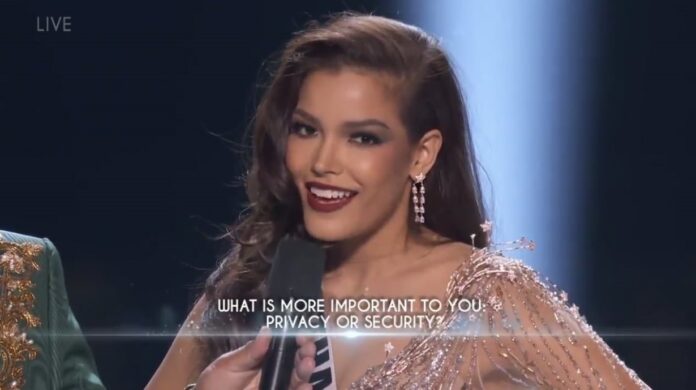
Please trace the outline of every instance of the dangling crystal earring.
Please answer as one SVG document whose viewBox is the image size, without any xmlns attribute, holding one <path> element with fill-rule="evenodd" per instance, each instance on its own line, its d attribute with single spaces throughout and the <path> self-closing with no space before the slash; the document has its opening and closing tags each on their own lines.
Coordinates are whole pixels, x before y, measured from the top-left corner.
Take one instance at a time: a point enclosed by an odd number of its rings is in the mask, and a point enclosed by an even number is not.
<svg viewBox="0 0 696 390">
<path fill-rule="evenodd" d="M 423 182 L 426 176 L 422 173 L 420 173 L 415 177 L 415 181 L 412 185 L 412 192 L 413 196 L 412 199 L 414 204 L 415 220 L 416 223 L 421 223 L 421 224 L 425 222 L 424 213 L 425 215 L 425 187 Z M 420 189 L 417 188 L 417 185 L 420 185 Z"/>
</svg>

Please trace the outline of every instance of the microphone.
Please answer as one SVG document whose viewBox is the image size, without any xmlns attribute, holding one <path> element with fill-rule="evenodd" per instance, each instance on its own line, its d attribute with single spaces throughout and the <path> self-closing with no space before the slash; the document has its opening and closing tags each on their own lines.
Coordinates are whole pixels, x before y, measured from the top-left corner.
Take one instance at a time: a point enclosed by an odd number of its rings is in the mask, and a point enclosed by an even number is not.
<svg viewBox="0 0 696 390">
<path fill-rule="evenodd" d="M 279 301 L 291 299 L 317 299 L 322 297 L 321 283 L 325 267 L 326 255 L 324 249 L 317 245 L 301 239 L 286 236 L 280 242 L 272 262 L 269 280 L 268 298 L 274 299 L 276 311 L 272 314 L 286 316 L 296 316 L 298 313 L 280 311 Z M 273 329 L 271 343 L 267 352 L 261 374 L 259 390 L 285 390 L 289 389 L 297 345 L 294 334 L 288 334 L 287 321 L 283 321 L 286 325 L 281 329 Z"/>
</svg>

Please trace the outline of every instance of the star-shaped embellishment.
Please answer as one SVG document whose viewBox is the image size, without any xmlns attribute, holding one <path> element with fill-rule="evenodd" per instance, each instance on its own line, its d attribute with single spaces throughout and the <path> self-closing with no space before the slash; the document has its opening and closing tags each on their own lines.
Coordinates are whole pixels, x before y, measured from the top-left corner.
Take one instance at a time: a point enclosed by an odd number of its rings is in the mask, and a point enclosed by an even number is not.
<svg viewBox="0 0 696 390">
<path fill-rule="evenodd" d="M 563 303 L 567 302 L 568 298 L 568 296 L 566 292 L 565 291 L 561 291 L 559 295 Z"/>
<path fill-rule="evenodd" d="M 488 301 L 489 305 L 496 311 L 500 311 L 502 308 L 502 302 L 498 296 L 496 295 L 491 295 Z"/>
<path fill-rule="evenodd" d="M 395 347 L 394 346 L 391 342 L 388 342 L 384 344 L 384 348 L 386 355 L 386 357 L 388 357 Z"/>
</svg>

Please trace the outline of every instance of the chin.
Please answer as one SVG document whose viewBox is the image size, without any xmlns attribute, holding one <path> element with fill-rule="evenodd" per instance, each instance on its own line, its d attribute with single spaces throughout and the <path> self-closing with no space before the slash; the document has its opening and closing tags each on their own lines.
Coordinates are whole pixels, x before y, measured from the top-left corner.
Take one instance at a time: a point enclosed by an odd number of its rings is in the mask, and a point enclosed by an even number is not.
<svg viewBox="0 0 696 390">
<path fill-rule="evenodd" d="M 334 223 L 328 223 L 306 222 L 305 227 L 309 235 L 318 240 L 328 242 L 336 242 L 345 240 L 355 235 L 352 231 L 346 224 L 338 222 Z"/>
</svg>

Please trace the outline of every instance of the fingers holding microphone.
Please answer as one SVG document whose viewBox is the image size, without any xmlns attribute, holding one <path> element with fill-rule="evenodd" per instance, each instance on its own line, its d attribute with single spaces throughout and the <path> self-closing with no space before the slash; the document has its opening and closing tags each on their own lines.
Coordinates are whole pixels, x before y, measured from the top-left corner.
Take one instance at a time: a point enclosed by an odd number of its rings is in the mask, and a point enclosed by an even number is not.
<svg viewBox="0 0 696 390">
<path fill-rule="evenodd" d="M 261 369 L 271 341 L 271 330 L 267 327 L 262 327 L 256 338 L 238 349 L 223 354 L 204 369 L 199 377 L 195 389 L 200 390 L 237 389 L 244 389 L 255 390 L 259 388 Z M 315 359 L 316 349 L 313 337 L 303 336 L 296 336 L 298 347 L 295 357 L 295 365 L 291 378 L 291 390 L 311 390 L 312 386 L 309 382 L 311 374 L 315 367 Z"/>
<path fill-rule="evenodd" d="M 260 331 L 255 339 L 249 342 L 237 349 L 221 355 L 203 370 L 196 384 L 196 390 L 208 390 L 228 388 L 258 388 L 258 374 L 262 363 L 271 341 L 270 332 L 270 328 L 264 327 Z M 257 387 L 249 387 L 254 385 L 254 381 Z"/>
<path fill-rule="evenodd" d="M 315 360 L 316 352 L 316 346 L 314 342 L 314 338 L 310 336 L 305 336 L 299 335 L 295 338 L 297 339 L 298 349 L 295 356 L 295 364 L 291 379 L 291 389 L 296 390 L 312 390 L 312 386 L 309 381 L 312 373 L 314 371 L 316 364 Z"/>
</svg>

